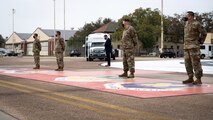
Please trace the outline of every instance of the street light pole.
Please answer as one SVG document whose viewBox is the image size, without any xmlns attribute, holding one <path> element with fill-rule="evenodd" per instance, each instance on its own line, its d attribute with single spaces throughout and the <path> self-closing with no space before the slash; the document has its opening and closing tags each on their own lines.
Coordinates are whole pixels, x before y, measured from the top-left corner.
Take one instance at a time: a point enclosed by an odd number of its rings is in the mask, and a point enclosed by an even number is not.
<svg viewBox="0 0 213 120">
<path fill-rule="evenodd" d="M 65 22 L 65 0 L 64 1 L 64 40 L 66 40 L 65 36 L 66 32 L 65 34 L 66 27 Z"/>
<path fill-rule="evenodd" d="M 164 34 L 163 21 L 163 0 L 161 0 L 161 43 L 160 47 L 161 46 L 160 50 L 162 51 L 160 52 L 163 52 L 164 44 Z"/>
<path fill-rule="evenodd" d="M 12 12 L 12 29 L 14 35 L 15 30 L 14 32 L 14 19 L 15 9 L 13 7 Z M 14 52 L 14 44 L 15 40 L 14 36 L 13 34 L 13 39 L 12 49 Z"/>
<path fill-rule="evenodd" d="M 55 19 L 55 0 L 53 0 L 54 2 L 54 34 L 53 32 L 54 43 L 53 52 L 54 50 L 56 41 L 55 40 L 55 32 L 56 32 L 55 28 L 56 24 L 55 26 L 56 21 L 55 23 L 56 19 L 55 21 L 56 17 Z"/>
</svg>

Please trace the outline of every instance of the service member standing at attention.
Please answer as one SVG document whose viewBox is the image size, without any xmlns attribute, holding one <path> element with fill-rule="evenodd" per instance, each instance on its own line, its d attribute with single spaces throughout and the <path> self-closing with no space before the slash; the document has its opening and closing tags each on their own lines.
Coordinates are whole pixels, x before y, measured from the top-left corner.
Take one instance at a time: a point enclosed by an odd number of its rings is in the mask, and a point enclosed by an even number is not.
<svg viewBox="0 0 213 120">
<path fill-rule="evenodd" d="M 38 38 L 38 34 L 35 33 L 33 37 L 34 39 L 33 46 L 33 50 L 32 50 L 34 58 L 35 66 L 33 69 L 40 69 L 40 56 L 41 46 L 40 42 Z"/>
<path fill-rule="evenodd" d="M 111 58 L 112 48 L 111 39 L 107 37 L 109 36 L 105 35 L 104 34 L 104 38 L 106 41 L 104 45 L 105 45 L 105 50 L 107 59 L 107 63 L 109 63 L 105 66 L 107 67 L 111 65 L 110 62 L 111 62 Z"/>
<path fill-rule="evenodd" d="M 56 33 L 55 38 L 56 36 L 55 43 L 55 54 L 57 62 L 58 68 L 54 70 L 59 71 L 63 71 L 64 68 L 63 53 L 65 49 L 65 45 L 64 40 L 65 39 L 61 38 L 61 32 L 60 31 L 56 31 Z"/>
<path fill-rule="evenodd" d="M 204 40 L 205 42 L 206 34 L 207 34 L 203 27 L 199 22 L 194 19 L 194 14 L 192 11 L 188 11 L 187 14 L 186 20 L 187 20 L 184 30 L 184 53 L 185 67 L 189 78 L 187 80 L 183 81 L 183 84 L 193 83 L 194 84 L 202 84 L 201 78 L 203 75 L 203 71 L 201 66 L 200 57 L 200 44 L 203 44 Z M 194 74 L 197 79 L 194 82 L 193 76 L 194 78 Z"/>
<path fill-rule="evenodd" d="M 134 61 L 135 55 L 135 49 L 137 45 L 138 38 L 137 37 L 136 30 L 129 24 L 129 20 L 128 19 L 124 19 L 123 21 L 123 25 L 124 29 L 122 37 L 121 44 L 123 51 L 123 69 L 124 73 L 120 75 L 119 76 L 119 77 L 123 77 L 134 78 L 135 68 L 135 59 Z M 128 75 L 128 71 L 130 71 L 130 75 Z"/>
</svg>

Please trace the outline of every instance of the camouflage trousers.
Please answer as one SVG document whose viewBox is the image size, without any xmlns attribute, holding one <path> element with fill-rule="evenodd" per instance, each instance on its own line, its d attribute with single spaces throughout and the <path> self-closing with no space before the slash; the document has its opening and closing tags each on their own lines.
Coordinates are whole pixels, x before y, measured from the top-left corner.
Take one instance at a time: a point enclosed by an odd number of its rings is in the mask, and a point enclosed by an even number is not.
<svg viewBox="0 0 213 120">
<path fill-rule="evenodd" d="M 135 59 L 134 51 L 135 53 L 134 49 L 127 49 L 123 50 L 123 70 L 124 72 L 131 71 L 129 72 L 134 73 L 135 71 L 135 62 L 134 57 Z"/>
<path fill-rule="evenodd" d="M 36 67 L 40 67 L 40 52 L 34 52 L 33 57 L 34 55 L 34 62 Z"/>
<path fill-rule="evenodd" d="M 199 48 L 195 48 L 193 49 L 185 49 L 184 52 L 185 66 L 187 73 L 188 76 L 192 78 L 194 75 L 194 73 L 196 78 L 201 78 L 203 76 L 203 72 L 200 60 L 200 50 Z"/>
<path fill-rule="evenodd" d="M 61 67 L 59 68 L 64 68 L 63 54 L 63 52 L 55 52 L 55 54 L 57 62 L 58 68 Z"/>
</svg>

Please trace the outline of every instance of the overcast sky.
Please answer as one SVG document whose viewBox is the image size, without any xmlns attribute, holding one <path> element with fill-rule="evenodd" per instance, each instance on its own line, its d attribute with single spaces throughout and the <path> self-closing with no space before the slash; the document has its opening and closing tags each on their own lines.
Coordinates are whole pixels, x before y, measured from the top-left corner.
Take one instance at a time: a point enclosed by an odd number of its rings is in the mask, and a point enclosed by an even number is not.
<svg viewBox="0 0 213 120">
<path fill-rule="evenodd" d="M 96 21 L 99 17 L 106 18 L 110 18 L 116 21 L 124 15 L 134 12 L 134 10 L 140 7 L 146 8 L 150 8 L 154 9 L 156 8 L 160 9 L 161 5 L 161 0 L 65 0 L 66 2 L 65 9 L 66 7 L 66 29 L 71 29 L 72 27 L 76 30 L 84 26 L 85 23 L 89 23 L 92 21 Z M 15 32 L 20 33 L 32 33 L 38 27 L 45 29 L 54 29 L 54 4 L 53 0 L 0 0 L 1 4 L 0 11 L 0 20 L 1 18 L 0 27 L 0 33 L 3 37 L 10 36 L 12 32 L 12 9 L 14 8 L 16 11 L 14 15 L 15 17 Z M 175 13 L 181 14 L 189 10 L 200 13 L 213 11 L 213 0 L 164 0 L 164 14 L 172 16 Z M 56 6 L 56 29 L 64 29 L 64 0 L 55 0 Z"/>
</svg>

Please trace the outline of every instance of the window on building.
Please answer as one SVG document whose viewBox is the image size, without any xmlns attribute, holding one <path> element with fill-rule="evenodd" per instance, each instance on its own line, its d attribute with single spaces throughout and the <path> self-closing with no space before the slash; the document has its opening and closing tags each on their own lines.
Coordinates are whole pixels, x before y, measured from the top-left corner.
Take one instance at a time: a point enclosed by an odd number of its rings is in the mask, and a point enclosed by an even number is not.
<svg viewBox="0 0 213 120">
<path fill-rule="evenodd" d="M 200 49 L 205 49 L 205 47 L 206 46 L 202 45 L 201 44 Z"/>
</svg>

